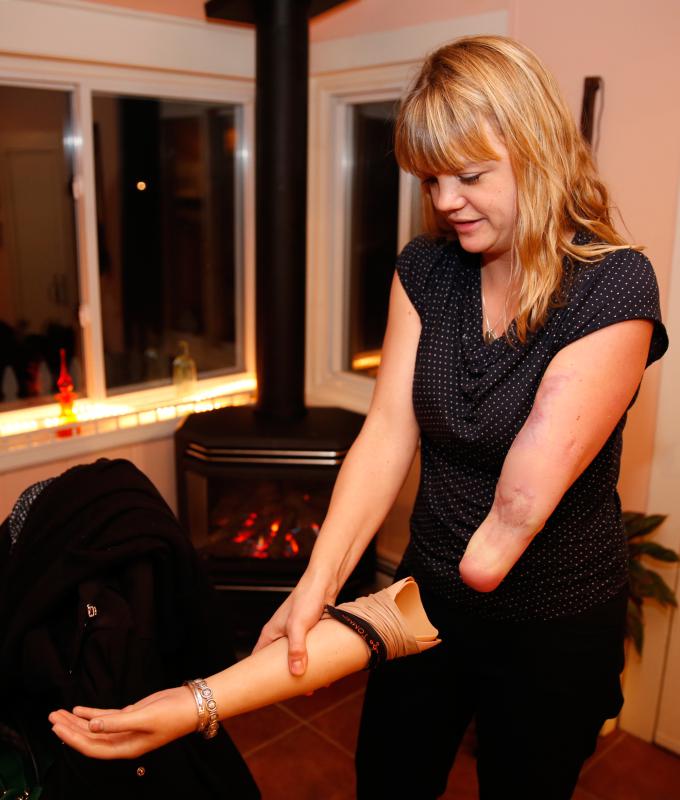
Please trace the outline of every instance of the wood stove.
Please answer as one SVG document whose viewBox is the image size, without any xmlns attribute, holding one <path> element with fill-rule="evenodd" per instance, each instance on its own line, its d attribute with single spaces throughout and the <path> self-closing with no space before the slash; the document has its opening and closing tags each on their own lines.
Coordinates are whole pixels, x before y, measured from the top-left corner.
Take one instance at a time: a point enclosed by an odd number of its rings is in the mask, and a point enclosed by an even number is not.
<svg viewBox="0 0 680 800">
<path fill-rule="evenodd" d="M 238 407 L 189 416 L 175 435 L 179 513 L 190 534 L 192 541 L 218 588 L 288 590 L 294 586 L 305 568 L 328 508 L 333 484 L 347 452 L 363 423 L 362 415 L 336 408 L 313 408 L 302 418 L 282 426 L 279 421 L 260 416 L 250 407 Z M 373 577 L 374 561 L 370 550 L 359 564 L 351 580 L 356 583 Z"/>
<path fill-rule="evenodd" d="M 308 563 L 309 556 L 326 513 L 335 479 L 345 456 L 363 422 L 364 416 L 336 408 L 310 408 L 302 418 L 284 423 L 259 413 L 251 407 L 240 407 L 189 416 L 175 435 L 179 516 L 185 526 L 231 620 L 237 642 L 252 645 L 260 629 L 296 583 Z M 343 589 L 343 597 L 354 596 L 370 586 L 375 574 L 375 548 L 371 543 Z"/>
</svg>

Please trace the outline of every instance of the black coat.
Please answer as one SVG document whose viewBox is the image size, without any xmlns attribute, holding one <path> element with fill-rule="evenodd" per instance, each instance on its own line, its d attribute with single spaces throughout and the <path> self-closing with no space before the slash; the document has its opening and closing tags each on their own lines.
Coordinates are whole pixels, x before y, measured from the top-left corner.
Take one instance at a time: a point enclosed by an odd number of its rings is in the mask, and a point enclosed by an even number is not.
<svg viewBox="0 0 680 800">
<path fill-rule="evenodd" d="M 0 529 L 0 720 L 21 731 L 40 761 L 46 753 L 54 762 L 46 777 L 44 799 L 53 798 L 259 798 L 259 793 L 237 749 L 223 730 L 211 742 L 193 734 L 137 759 L 108 762 L 85 758 L 57 741 L 46 717 L 51 710 L 78 704 L 100 707 L 122 707 L 154 691 L 178 685 L 187 678 L 203 677 L 227 666 L 233 661 L 227 632 L 215 612 L 214 598 L 191 544 L 157 490 L 137 468 L 125 460 L 104 460 L 71 469 L 49 484 L 34 502 L 14 548 L 10 552 L 7 520 Z"/>
</svg>

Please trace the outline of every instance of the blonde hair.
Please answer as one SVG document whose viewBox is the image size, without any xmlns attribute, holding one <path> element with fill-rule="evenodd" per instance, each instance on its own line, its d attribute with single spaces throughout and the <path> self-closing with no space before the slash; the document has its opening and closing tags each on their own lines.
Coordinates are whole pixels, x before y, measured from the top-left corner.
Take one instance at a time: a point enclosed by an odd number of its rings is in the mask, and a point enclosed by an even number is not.
<svg viewBox="0 0 680 800">
<path fill-rule="evenodd" d="M 518 304 L 515 329 L 520 342 L 544 323 L 550 308 L 564 301 L 560 294 L 564 255 L 579 261 L 596 261 L 608 252 L 628 246 L 612 225 L 608 191 L 598 177 L 588 146 L 581 136 L 552 76 L 528 48 L 509 38 L 497 36 L 465 37 L 437 50 L 427 58 L 416 81 L 401 106 L 396 125 L 395 154 L 401 168 L 421 178 L 461 172 L 468 163 L 498 159 L 486 131 L 489 124 L 507 149 L 517 186 L 517 212 L 512 255 L 513 270 L 519 269 Z M 423 188 L 423 209 L 427 232 L 455 238 L 455 232 L 436 214 L 427 186 Z M 574 229 L 584 229 L 592 234 L 586 244 L 576 244 L 571 241 Z"/>
</svg>

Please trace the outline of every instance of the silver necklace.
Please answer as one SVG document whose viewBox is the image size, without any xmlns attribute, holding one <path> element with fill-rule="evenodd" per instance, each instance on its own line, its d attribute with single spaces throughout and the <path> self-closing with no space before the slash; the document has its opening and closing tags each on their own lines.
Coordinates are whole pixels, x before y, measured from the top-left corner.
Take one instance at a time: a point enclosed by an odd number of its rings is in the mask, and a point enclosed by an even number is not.
<svg viewBox="0 0 680 800">
<path fill-rule="evenodd" d="M 484 344 L 492 344 L 498 337 L 494 329 L 502 319 L 503 321 L 503 330 L 505 330 L 507 326 L 506 310 L 507 292 L 503 304 L 503 312 L 492 326 L 489 316 L 486 312 L 486 302 L 484 299 L 484 289 L 482 289 L 482 313 L 484 317 L 484 330 L 482 337 L 484 340 Z"/>
<path fill-rule="evenodd" d="M 486 309 L 483 287 L 481 285 L 481 276 L 480 279 L 481 299 L 484 322 L 483 339 L 486 345 L 493 343 L 500 337 L 495 333 L 495 329 L 501 320 L 503 321 L 503 330 L 507 329 L 507 297 L 511 276 L 509 276 L 505 294 L 502 314 L 496 320 L 492 325 Z"/>
</svg>

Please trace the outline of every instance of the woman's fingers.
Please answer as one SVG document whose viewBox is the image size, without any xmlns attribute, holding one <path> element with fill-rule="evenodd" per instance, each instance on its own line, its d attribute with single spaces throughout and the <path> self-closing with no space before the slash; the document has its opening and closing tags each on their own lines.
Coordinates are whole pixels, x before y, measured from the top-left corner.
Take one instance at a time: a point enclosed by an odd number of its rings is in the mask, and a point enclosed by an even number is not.
<svg viewBox="0 0 680 800">
<path fill-rule="evenodd" d="M 293 676 L 300 676 L 305 673 L 308 663 L 308 657 L 306 645 L 307 634 L 320 620 L 323 610 L 323 604 L 318 597 L 312 597 L 303 602 L 298 602 L 292 608 L 287 621 L 286 634 L 288 638 L 288 658 L 289 670 Z"/>
<path fill-rule="evenodd" d="M 288 634 L 288 655 L 289 669 L 292 674 L 298 676 L 303 675 L 307 667 L 306 635 L 308 629 L 302 623 L 296 623 L 291 620 L 289 623 Z"/>
</svg>

